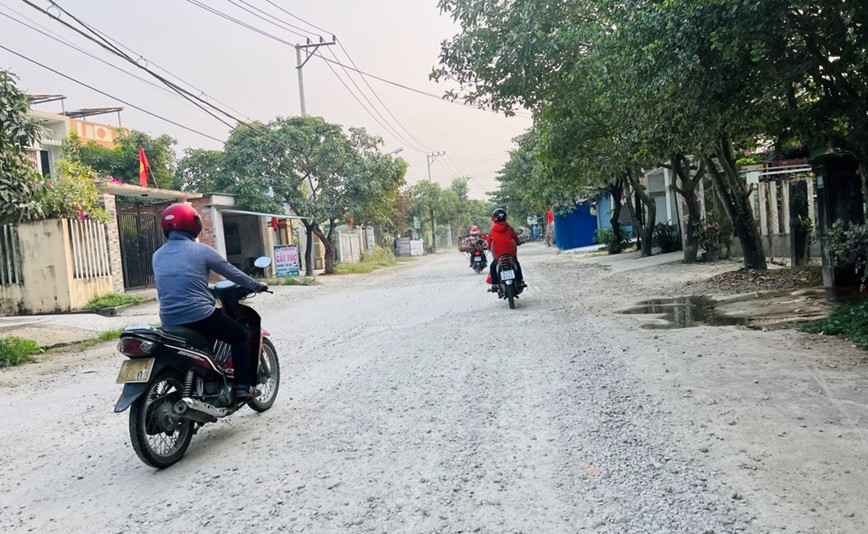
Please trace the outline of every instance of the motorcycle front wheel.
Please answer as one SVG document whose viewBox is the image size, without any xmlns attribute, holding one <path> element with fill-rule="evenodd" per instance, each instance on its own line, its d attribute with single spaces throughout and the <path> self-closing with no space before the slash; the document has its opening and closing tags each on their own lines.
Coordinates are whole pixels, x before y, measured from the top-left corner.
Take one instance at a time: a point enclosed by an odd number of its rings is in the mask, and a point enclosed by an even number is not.
<svg viewBox="0 0 868 534">
<path fill-rule="evenodd" d="M 160 373 L 148 386 L 144 394 L 132 404 L 130 409 L 129 428 L 132 445 L 139 458 L 147 465 L 157 468 L 165 468 L 177 462 L 182 458 L 190 444 L 193 433 L 193 421 L 174 415 L 173 408 L 175 403 L 181 399 L 183 390 L 183 379 L 181 373 L 167 368 Z"/>
<path fill-rule="evenodd" d="M 258 412 L 263 412 L 271 408 L 274 403 L 278 393 L 280 384 L 280 368 L 276 350 L 272 342 L 267 338 L 263 340 L 263 351 L 260 357 L 257 388 L 260 390 L 260 396 L 248 401 L 250 408 Z"/>
</svg>

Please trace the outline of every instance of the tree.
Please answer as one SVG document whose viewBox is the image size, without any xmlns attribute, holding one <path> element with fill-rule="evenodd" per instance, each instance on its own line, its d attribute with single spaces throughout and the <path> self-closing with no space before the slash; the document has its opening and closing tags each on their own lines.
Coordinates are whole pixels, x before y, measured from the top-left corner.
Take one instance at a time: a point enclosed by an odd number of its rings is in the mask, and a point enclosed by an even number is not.
<svg viewBox="0 0 868 534">
<path fill-rule="evenodd" d="M 306 270 L 308 275 L 313 275 L 312 252 L 314 235 L 323 244 L 325 251 L 325 273 L 334 273 L 335 257 L 333 234 L 339 222 L 356 215 L 380 222 L 388 218 L 388 210 L 377 203 L 389 203 L 401 186 L 406 166 L 402 161 L 380 153 L 381 139 L 369 135 L 362 129 L 351 129 L 348 136 L 340 125 L 331 124 L 318 117 L 279 118 L 266 124 L 258 123 L 252 126 L 236 129 L 225 146 L 225 163 L 233 178 L 235 189 L 250 198 L 278 206 L 283 204 L 305 218 L 301 220 L 307 231 Z M 270 189 L 273 196 L 262 194 Z"/>
<path fill-rule="evenodd" d="M 189 148 L 184 150 L 184 155 L 178 163 L 173 182 L 173 187 L 182 191 L 207 192 L 230 192 L 227 188 L 232 181 L 227 176 L 227 170 L 224 160 L 224 155 L 222 151 Z"/>
<path fill-rule="evenodd" d="M 36 123 L 28 117 L 29 101 L 26 94 L 16 87 L 16 77 L 8 71 L 0 70 L 0 225 L 35 219 L 43 215 L 39 200 L 43 190 L 44 182 L 39 176 L 35 166 L 28 156 L 27 149 L 39 140 L 39 129 Z"/>
<path fill-rule="evenodd" d="M 47 183 L 44 193 L 40 196 L 40 202 L 45 218 L 77 218 L 94 220 L 104 223 L 109 223 L 110 215 L 99 204 L 99 192 L 96 186 L 97 175 L 94 170 L 81 163 L 61 159 L 56 162 L 58 171 L 56 181 Z"/>
<path fill-rule="evenodd" d="M 443 198 L 444 192 L 440 185 L 429 180 L 422 180 L 416 184 L 411 188 L 412 198 L 412 208 L 411 213 L 423 221 L 423 230 L 425 225 L 429 223 L 430 237 L 429 245 L 431 249 L 436 249 L 436 229 L 437 217 L 443 217 L 445 210 L 443 203 Z"/>
<path fill-rule="evenodd" d="M 141 131 L 119 129 L 113 147 L 107 148 L 91 140 L 84 144 L 76 133 L 72 133 L 64 142 L 64 153 L 66 158 L 86 165 L 94 169 L 98 175 L 117 179 L 129 184 L 139 185 L 139 147 L 145 150 L 155 187 L 167 188 L 173 185 L 175 176 L 176 158 L 173 146 L 177 144 L 176 140 L 165 134 L 153 138 Z"/>
<path fill-rule="evenodd" d="M 722 196 L 743 246 L 746 267 L 765 268 L 765 257 L 737 166 L 730 165 L 726 149 L 733 142 L 766 133 L 763 122 L 752 118 L 762 109 L 753 78 L 730 75 L 751 68 L 746 54 L 724 53 L 714 40 L 720 30 L 734 24 L 724 0 L 699 3 L 688 0 L 653 1 L 649 0 L 559 2 L 555 0 L 441 0 L 440 6 L 461 25 L 462 32 L 441 46 L 440 66 L 431 77 L 459 81 L 463 98 L 508 112 L 520 105 L 534 110 L 539 137 L 536 159 L 543 164 L 534 173 L 541 180 L 570 186 L 551 188 L 562 192 L 617 183 L 620 177 L 637 195 L 653 227 L 653 205 L 637 180 L 639 170 L 660 166 L 675 156 L 688 154 L 714 162 L 719 172 L 709 172 Z"/>
</svg>

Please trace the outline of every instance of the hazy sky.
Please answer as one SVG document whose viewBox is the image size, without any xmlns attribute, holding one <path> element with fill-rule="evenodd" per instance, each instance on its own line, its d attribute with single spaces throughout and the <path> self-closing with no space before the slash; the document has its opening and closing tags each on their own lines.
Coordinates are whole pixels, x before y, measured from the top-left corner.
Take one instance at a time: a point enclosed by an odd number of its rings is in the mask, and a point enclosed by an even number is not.
<svg viewBox="0 0 868 534">
<path fill-rule="evenodd" d="M 92 26 L 134 50 L 145 59 L 177 75 L 208 95 L 257 120 L 300 114 L 295 50 L 214 15 L 185 0 L 57 0 L 58 4 Z M 385 152 L 403 148 L 400 155 L 409 163 L 408 182 L 413 183 L 427 176 L 426 151 L 446 151 L 449 158 L 441 157 L 431 168 L 432 178 L 445 186 L 456 175 L 471 175 L 470 195 L 479 198 L 496 188 L 495 173 L 507 159 L 512 139 L 531 125 L 531 118 L 501 115 L 441 101 L 369 79 L 372 88 L 412 138 L 393 119 L 357 75 L 353 78 L 386 120 L 376 117 L 399 133 L 403 140 L 376 122 L 353 97 L 322 60 L 314 56 L 303 69 L 307 112 L 346 126 L 361 126 L 385 139 Z M 445 88 L 427 79 L 437 60 L 440 42 L 456 32 L 456 26 L 438 11 L 435 0 L 272 0 L 275 4 L 336 36 L 361 70 L 430 93 L 442 94 Z M 0 16 L 0 44 L 117 97 L 224 140 L 229 129 L 185 101 L 119 72 L 91 58 Z M 79 86 L 0 49 L 0 65 L 18 74 L 22 88 L 33 93 L 59 93 L 67 96 L 66 109 L 120 105 L 116 101 Z M 264 0 L 198 0 L 294 44 L 303 39 L 241 10 L 245 2 L 273 14 L 275 18 L 321 33 L 275 8 Z M 18 0 L 0 0 L 0 12 L 22 19 L 14 10 L 101 58 L 130 70 L 135 69 Z M 179 154 L 185 147 L 220 148 L 221 144 L 128 108 L 122 114 L 123 125 L 153 134 L 168 133 L 179 140 Z M 337 45 L 331 49 L 344 64 L 350 63 Z M 44 104 L 37 109 L 60 111 L 58 104 Z M 108 115 L 92 119 L 111 123 L 116 117 Z M 32 0 L 47 8 L 48 0 Z M 350 80 L 344 80 L 358 94 Z M 357 98 L 371 108 L 361 95 Z M 332 65 L 343 76 L 340 67 Z"/>
</svg>

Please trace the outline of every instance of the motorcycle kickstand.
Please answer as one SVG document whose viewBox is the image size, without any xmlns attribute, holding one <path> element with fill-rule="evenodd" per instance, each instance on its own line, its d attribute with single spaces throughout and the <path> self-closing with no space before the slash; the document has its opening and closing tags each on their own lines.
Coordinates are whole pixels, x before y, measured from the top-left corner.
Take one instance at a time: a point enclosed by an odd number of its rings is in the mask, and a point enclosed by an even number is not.
<svg viewBox="0 0 868 534">
<path fill-rule="evenodd" d="M 194 436 L 195 435 L 196 435 L 200 429 L 204 426 L 204 423 L 196 422 L 195 421 L 192 432 Z"/>
</svg>

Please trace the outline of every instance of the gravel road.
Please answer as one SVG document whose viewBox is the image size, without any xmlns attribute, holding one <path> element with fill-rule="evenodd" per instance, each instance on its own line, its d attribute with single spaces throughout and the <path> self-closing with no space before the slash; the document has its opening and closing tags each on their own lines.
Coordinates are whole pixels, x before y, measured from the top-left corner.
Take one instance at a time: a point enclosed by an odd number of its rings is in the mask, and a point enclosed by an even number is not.
<svg viewBox="0 0 868 534">
<path fill-rule="evenodd" d="M 645 297 L 676 294 L 696 272 L 680 265 L 617 273 L 534 244 L 522 247 L 522 264 L 530 286 L 514 310 L 484 291 L 484 275 L 475 275 L 456 253 L 444 253 L 366 276 L 332 278 L 319 287 L 287 287 L 257 300 L 280 356 L 285 380 L 275 408 L 259 416 L 248 410 L 201 430 L 181 463 L 160 472 L 141 465 L 129 443 L 126 414 L 111 413 L 120 388 L 113 383 L 121 359 L 108 344 L 82 354 L 63 355 L 0 373 L 0 532 L 186 532 L 205 529 L 221 532 L 513 532 L 686 533 L 779 532 L 854 533 L 868 531 L 864 489 L 868 483 L 868 369 L 863 354 L 840 342 L 788 331 L 756 332 L 729 327 L 655 331 L 638 328 L 650 318 L 615 314 Z"/>
</svg>

